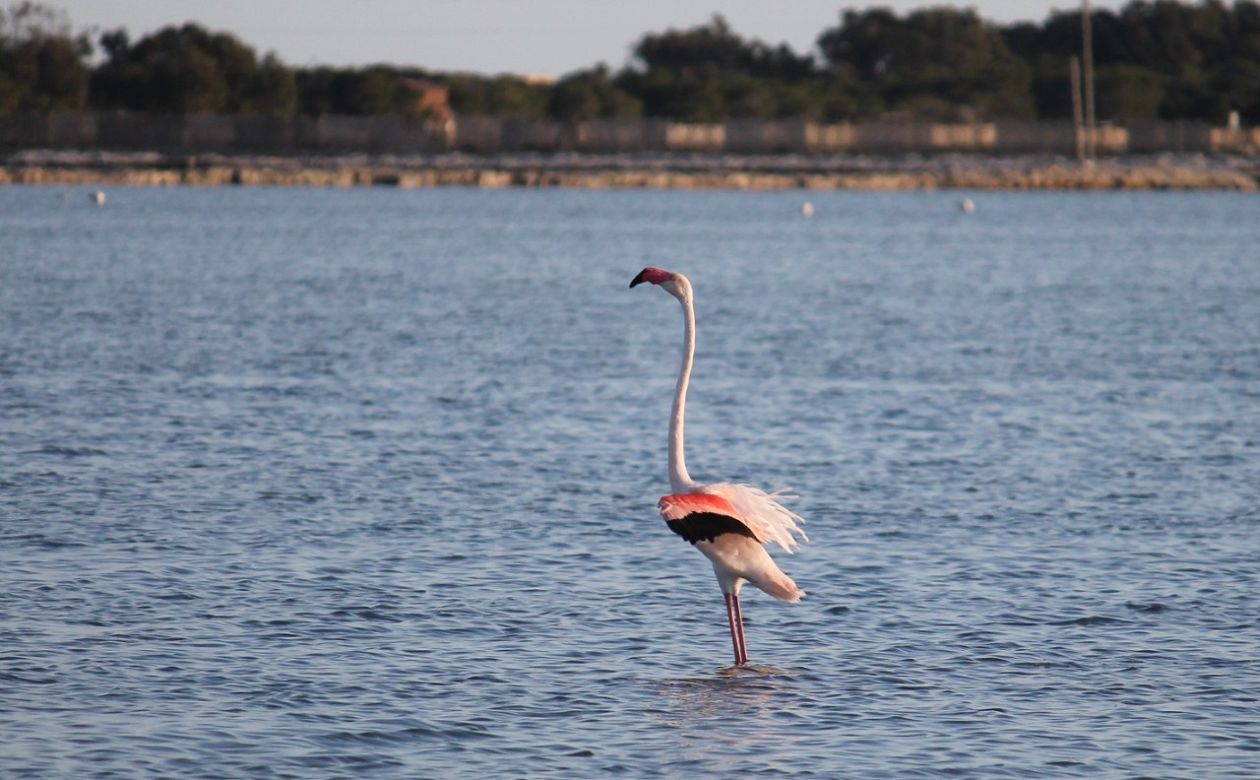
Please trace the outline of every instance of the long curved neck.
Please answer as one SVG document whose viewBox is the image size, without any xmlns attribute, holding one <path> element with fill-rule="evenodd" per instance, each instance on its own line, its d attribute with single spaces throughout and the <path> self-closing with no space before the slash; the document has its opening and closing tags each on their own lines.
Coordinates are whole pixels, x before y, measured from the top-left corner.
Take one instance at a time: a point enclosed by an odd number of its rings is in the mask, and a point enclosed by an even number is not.
<svg viewBox="0 0 1260 780">
<path fill-rule="evenodd" d="M 687 393 L 694 360 L 696 334 L 695 330 L 695 316 L 691 292 L 688 284 L 679 299 L 684 311 L 685 325 L 682 360 L 673 403 L 670 422 L 668 455 L 671 490 L 676 493 L 687 491 L 695 485 L 686 469 L 684 449 L 685 406 Z"/>
</svg>

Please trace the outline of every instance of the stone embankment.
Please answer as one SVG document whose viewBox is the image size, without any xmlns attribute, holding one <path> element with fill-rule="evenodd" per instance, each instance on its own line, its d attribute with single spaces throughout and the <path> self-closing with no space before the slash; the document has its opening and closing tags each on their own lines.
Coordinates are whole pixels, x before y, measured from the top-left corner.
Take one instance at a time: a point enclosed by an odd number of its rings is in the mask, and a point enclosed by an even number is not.
<svg viewBox="0 0 1260 780">
<path fill-rule="evenodd" d="M 0 184 L 185 186 L 303 186 L 322 187 L 393 186 L 406 188 L 451 186 L 771 190 L 804 189 L 908 190 L 952 188 L 986 190 L 1207 190 L 1256 191 L 1260 182 L 1260 160 L 1244 157 L 1181 155 L 1105 158 L 1089 165 L 1058 157 L 909 156 L 898 158 L 850 156 L 811 157 L 802 155 L 747 157 L 724 155 L 522 155 L 483 157 L 455 154 L 410 157 L 360 156 L 287 158 L 222 156 L 172 157 L 149 153 L 112 154 L 104 153 L 22 152 L 0 162 Z"/>
</svg>

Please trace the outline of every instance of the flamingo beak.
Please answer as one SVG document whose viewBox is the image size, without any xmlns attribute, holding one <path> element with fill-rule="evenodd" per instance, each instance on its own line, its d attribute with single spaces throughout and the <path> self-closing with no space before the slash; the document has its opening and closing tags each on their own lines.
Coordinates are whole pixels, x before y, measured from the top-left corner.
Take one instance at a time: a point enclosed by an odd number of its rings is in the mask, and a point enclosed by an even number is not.
<svg viewBox="0 0 1260 780">
<path fill-rule="evenodd" d="M 649 270 L 645 268 L 637 274 L 629 284 L 629 288 L 632 288 L 647 281 L 646 276 Z"/>
</svg>

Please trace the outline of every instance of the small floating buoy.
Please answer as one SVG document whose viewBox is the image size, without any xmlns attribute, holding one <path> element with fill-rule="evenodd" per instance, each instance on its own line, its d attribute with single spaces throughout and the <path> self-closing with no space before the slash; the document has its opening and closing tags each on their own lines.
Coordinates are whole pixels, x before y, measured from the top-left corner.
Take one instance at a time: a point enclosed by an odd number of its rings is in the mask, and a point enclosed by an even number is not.
<svg viewBox="0 0 1260 780">
<path fill-rule="evenodd" d="M 801 205 L 800 210 L 802 216 L 806 218 L 812 217 L 814 210 L 813 204 L 807 201 Z"/>
<path fill-rule="evenodd" d="M 91 201 L 98 206 L 104 205 L 106 201 L 106 194 L 102 191 L 95 191 L 89 196 Z"/>
<path fill-rule="evenodd" d="M 971 199 L 965 198 L 960 202 L 960 207 L 963 213 L 970 214 L 974 213 L 975 209 L 975 204 Z"/>
</svg>

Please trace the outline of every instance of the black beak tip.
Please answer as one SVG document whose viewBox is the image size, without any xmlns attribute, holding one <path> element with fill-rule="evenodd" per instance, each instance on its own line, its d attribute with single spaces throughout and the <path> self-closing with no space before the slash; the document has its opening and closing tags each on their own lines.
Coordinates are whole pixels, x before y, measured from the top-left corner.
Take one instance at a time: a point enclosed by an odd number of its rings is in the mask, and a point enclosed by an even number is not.
<svg viewBox="0 0 1260 780">
<path fill-rule="evenodd" d="M 646 268 L 645 270 L 636 275 L 629 285 L 629 288 L 633 288 L 638 285 L 645 282 L 645 278 Z"/>
</svg>

